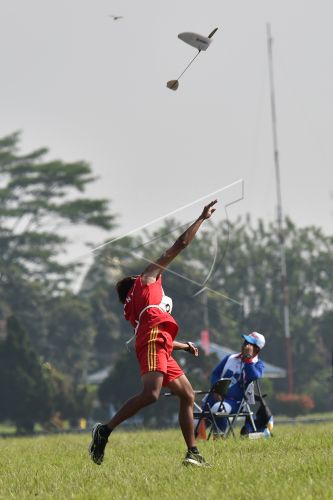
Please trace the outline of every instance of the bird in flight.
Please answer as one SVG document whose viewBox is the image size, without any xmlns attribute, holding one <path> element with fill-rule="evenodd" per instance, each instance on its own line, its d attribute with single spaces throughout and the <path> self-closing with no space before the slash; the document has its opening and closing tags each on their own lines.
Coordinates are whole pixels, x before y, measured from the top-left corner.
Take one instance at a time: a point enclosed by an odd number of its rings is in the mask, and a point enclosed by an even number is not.
<svg viewBox="0 0 333 500">
<path fill-rule="evenodd" d="M 123 18 L 123 16 L 113 15 L 109 15 L 109 17 L 113 18 L 114 21 L 116 21 Z"/>
</svg>

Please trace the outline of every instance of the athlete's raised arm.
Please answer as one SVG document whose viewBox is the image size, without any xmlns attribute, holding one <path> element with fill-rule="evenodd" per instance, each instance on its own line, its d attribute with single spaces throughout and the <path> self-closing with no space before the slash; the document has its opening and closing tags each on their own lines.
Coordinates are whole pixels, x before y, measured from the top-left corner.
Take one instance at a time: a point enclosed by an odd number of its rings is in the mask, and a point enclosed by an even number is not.
<svg viewBox="0 0 333 500">
<path fill-rule="evenodd" d="M 157 278 L 169 264 L 173 261 L 176 256 L 190 244 L 201 225 L 205 220 L 209 219 L 216 209 L 212 207 L 218 202 L 215 200 L 205 206 L 201 214 L 195 222 L 181 235 L 177 239 L 173 245 L 161 256 L 153 263 L 149 264 L 140 277 L 144 283 L 148 285 L 156 281 Z"/>
</svg>

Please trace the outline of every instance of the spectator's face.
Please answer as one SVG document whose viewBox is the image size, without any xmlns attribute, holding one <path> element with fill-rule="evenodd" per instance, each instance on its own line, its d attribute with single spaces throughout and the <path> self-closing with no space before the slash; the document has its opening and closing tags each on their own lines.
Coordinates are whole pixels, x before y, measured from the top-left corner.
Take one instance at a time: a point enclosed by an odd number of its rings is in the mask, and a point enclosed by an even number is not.
<svg viewBox="0 0 333 500">
<path fill-rule="evenodd" d="M 252 356 L 250 357 L 254 357 L 259 351 L 259 349 L 256 345 L 246 342 L 248 341 L 244 341 L 242 345 L 242 350 L 241 348 L 242 355 L 250 354 Z"/>
</svg>

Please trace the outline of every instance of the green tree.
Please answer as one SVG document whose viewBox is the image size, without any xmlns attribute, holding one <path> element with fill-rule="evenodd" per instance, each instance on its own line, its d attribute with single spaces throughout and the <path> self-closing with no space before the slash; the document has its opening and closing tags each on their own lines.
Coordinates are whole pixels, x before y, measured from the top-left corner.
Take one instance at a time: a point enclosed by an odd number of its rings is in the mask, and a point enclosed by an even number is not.
<svg viewBox="0 0 333 500">
<path fill-rule="evenodd" d="M 30 344 L 28 336 L 24 329 L 22 329 L 17 320 L 12 316 L 7 320 L 7 337 L 0 345 L 0 397 L 1 407 L 0 416 L 1 420 L 10 420 L 15 423 L 18 432 L 33 432 L 35 422 L 42 423 L 48 421 L 52 414 L 52 390 L 47 373 L 44 370 L 42 362 Z"/>
<path fill-rule="evenodd" d="M 85 385 L 76 383 L 73 377 L 56 369 L 54 366 L 49 363 L 45 363 L 44 367 L 52 390 L 53 412 L 54 416 L 56 416 L 59 423 L 65 420 L 69 421 L 74 427 L 76 427 L 80 418 L 87 418 L 91 415 L 94 393 L 90 390 Z M 50 428 L 52 425 L 50 421 Z"/>
<path fill-rule="evenodd" d="M 323 320 L 333 309 L 333 237 L 324 235 L 317 227 L 297 228 L 290 220 L 286 219 L 285 235 L 289 290 L 291 339 L 293 352 L 295 391 L 300 394 L 307 393 L 317 401 L 317 409 L 324 409 L 328 384 L 324 382 L 322 362 L 326 363 L 326 375 L 329 370 L 328 350 L 324 346 L 333 343 L 332 331 L 324 328 Z M 254 226 L 249 218 L 245 226 L 240 220 L 232 229 L 229 248 L 223 264 L 217 270 L 213 277 L 216 287 L 224 283 L 227 290 L 245 302 L 244 315 L 239 321 L 239 331 L 258 330 L 265 334 L 267 342 L 263 355 L 265 359 L 279 366 L 286 366 L 286 356 L 282 309 L 283 305 L 279 256 L 279 246 L 275 224 L 265 225 L 261 220 Z M 286 390 L 286 380 L 276 380 L 274 384 L 276 392 Z M 229 313 L 235 317 L 230 307 Z"/>
<path fill-rule="evenodd" d="M 15 133 L 0 139 L 0 313 L 4 318 L 13 312 L 27 331 L 35 349 L 47 359 L 50 354 L 57 356 L 52 361 L 64 370 L 67 362 L 67 369 L 82 370 L 84 362 L 88 363 L 92 356 L 87 354 L 93 342 L 95 331 L 89 322 L 87 308 L 67 290 L 80 266 L 80 262 L 66 264 L 59 257 L 63 255 L 70 241 L 68 227 L 83 225 L 109 230 L 114 227 L 114 216 L 109 213 L 109 202 L 104 199 L 94 199 L 84 196 L 84 192 L 89 184 L 95 180 L 90 165 L 83 161 L 69 162 L 47 159 L 48 151 L 45 147 L 27 154 L 20 154 L 20 133 Z M 74 342 L 74 337 L 79 347 L 76 354 L 77 358 L 73 365 L 68 361 L 74 359 L 74 354 L 69 356 L 70 347 Z M 67 339 L 66 357 L 61 361 L 61 351 Z M 64 300 L 72 301 L 73 310 L 66 310 Z M 64 314 L 62 318 L 55 313 L 56 302 Z M 70 323 L 74 327 L 69 335 Z M 61 340 L 62 335 L 66 335 L 66 339 Z M 61 230 L 65 226 L 66 234 Z M 51 321 L 51 312 L 55 323 Z M 82 312 L 82 319 L 78 318 Z"/>
<path fill-rule="evenodd" d="M 42 352 L 45 358 L 50 361 L 59 370 L 72 376 L 76 383 L 81 383 L 85 375 L 88 370 L 95 367 L 93 347 L 94 343 L 95 331 L 90 304 L 82 298 L 68 292 L 58 297 L 54 297 L 49 300 L 47 304 L 47 316 L 45 320 L 47 333 L 47 344 Z"/>
<path fill-rule="evenodd" d="M 79 161 L 70 163 L 59 160 L 45 161 L 48 149 L 42 148 L 25 155 L 18 155 L 20 136 L 18 132 L 0 139 L 0 172 L 1 176 L 0 199 L 0 274 L 2 283 L 8 283 L 15 279 L 17 275 L 42 281 L 48 285 L 50 281 L 55 284 L 54 278 L 60 276 L 63 283 L 67 274 L 74 267 L 59 263 L 57 257 L 69 240 L 61 232 L 61 227 L 65 224 L 73 225 L 83 224 L 108 230 L 113 227 L 114 218 L 108 213 L 108 201 L 103 199 L 93 199 L 74 196 L 85 191 L 87 185 L 95 180 L 90 167 L 85 161 Z"/>
</svg>

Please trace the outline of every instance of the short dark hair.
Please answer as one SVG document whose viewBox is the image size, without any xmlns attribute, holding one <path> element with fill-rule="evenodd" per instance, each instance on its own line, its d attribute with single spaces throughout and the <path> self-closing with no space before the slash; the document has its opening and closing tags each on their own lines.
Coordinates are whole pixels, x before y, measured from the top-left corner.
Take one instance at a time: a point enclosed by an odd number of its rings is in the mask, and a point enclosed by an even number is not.
<svg viewBox="0 0 333 500">
<path fill-rule="evenodd" d="M 126 300 L 127 295 L 133 285 L 135 280 L 138 276 L 134 275 L 136 276 L 132 276 L 126 277 L 116 283 L 116 288 L 120 302 L 124 304 Z"/>
</svg>

